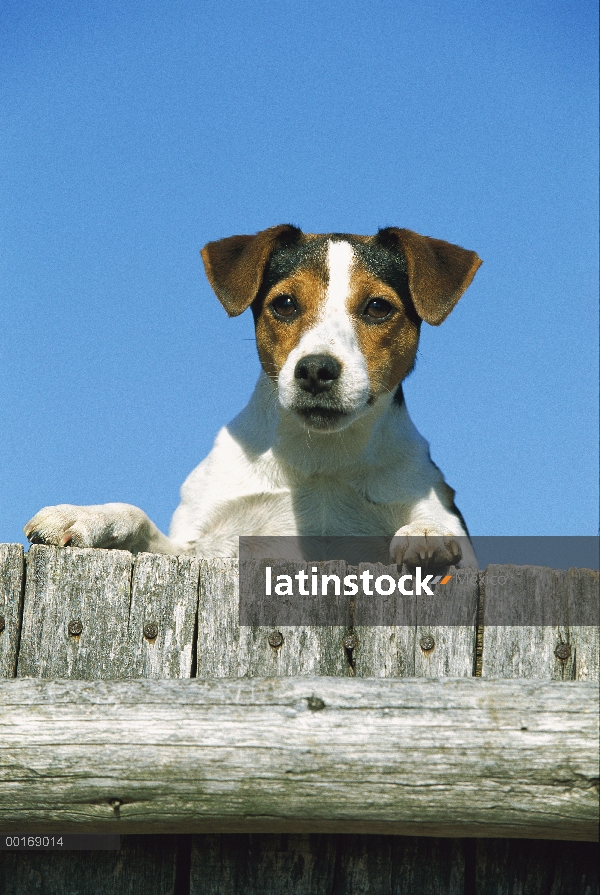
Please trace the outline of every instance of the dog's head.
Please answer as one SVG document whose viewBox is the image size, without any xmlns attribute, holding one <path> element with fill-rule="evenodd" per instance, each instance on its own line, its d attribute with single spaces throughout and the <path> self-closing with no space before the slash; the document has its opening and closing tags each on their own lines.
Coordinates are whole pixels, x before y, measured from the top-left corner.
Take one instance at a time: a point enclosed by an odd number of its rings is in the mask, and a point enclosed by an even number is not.
<svg viewBox="0 0 600 895">
<path fill-rule="evenodd" d="M 206 244 L 202 255 L 208 279 L 228 314 L 235 317 L 251 306 L 254 315 L 259 356 L 265 372 L 276 385 L 281 406 L 300 417 L 309 428 L 337 432 L 358 418 L 382 395 L 393 391 L 413 367 L 422 320 L 438 326 L 448 315 L 473 278 L 481 262 L 474 252 L 406 230 L 390 227 L 371 237 L 340 234 L 309 235 L 290 225 L 280 225 L 251 236 L 235 236 Z"/>
</svg>

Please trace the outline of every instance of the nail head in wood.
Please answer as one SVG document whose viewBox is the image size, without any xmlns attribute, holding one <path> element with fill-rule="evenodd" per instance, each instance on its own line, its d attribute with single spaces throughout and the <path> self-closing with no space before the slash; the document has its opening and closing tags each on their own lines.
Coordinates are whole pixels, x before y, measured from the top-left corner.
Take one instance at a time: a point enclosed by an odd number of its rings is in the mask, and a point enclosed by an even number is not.
<svg viewBox="0 0 600 895">
<path fill-rule="evenodd" d="M 425 635 L 420 638 L 420 645 L 422 650 L 427 652 L 432 650 L 435 646 L 435 642 L 434 638 L 430 635 Z"/>
<path fill-rule="evenodd" d="M 155 640 L 158 634 L 158 626 L 156 622 L 152 622 L 146 624 L 143 629 L 144 637 L 149 640 Z"/>
<path fill-rule="evenodd" d="M 355 634 L 347 634 L 343 639 L 343 644 L 344 648 L 348 650 L 352 650 L 356 648 L 358 644 L 358 639 Z"/>
<path fill-rule="evenodd" d="M 268 636 L 268 641 L 270 646 L 276 649 L 280 648 L 284 641 L 283 635 L 278 631 L 274 631 L 276 632 L 271 632 Z"/>
<path fill-rule="evenodd" d="M 80 619 L 72 619 L 68 624 L 68 632 L 71 636 L 76 637 L 81 635 L 83 628 L 82 623 Z"/>
<path fill-rule="evenodd" d="M 561 660 L 565 661 L 570 657 L 571 653 L 571 649 L 569 644 L 564 642 L 560 642 L 556 647 L 554 652 L 556 657 Z"/>
</svg>

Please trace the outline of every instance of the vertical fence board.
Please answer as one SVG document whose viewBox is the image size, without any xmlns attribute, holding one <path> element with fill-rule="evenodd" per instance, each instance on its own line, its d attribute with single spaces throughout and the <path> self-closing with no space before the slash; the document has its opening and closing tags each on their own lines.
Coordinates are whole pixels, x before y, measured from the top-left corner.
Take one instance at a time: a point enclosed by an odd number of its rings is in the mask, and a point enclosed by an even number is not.
<svg viewBox="0 0 600 895">
<path fill-rule="evenodd" d="M 586 570 L 563 571 L 536 567 L 488 566 L 482 583 L 484 606 L 484 637 L 482 675 L 489 677 L 576 680 L 578 671 L 589 679 L 598 679 L 598 655 L 597 638 L 593 632 L 581 627 L 555 623 L 557 618 L 574 619 L 582 618 L 582 603 L 598 598 L 597 576 Z M 527 620 L 528 603 L 537 605 L 537 614 L 543 625 L 517 624 L 521 613 Z M 505 620 L 509 604 L 514 624 L 495 624 L 496 619 Z M 505 584 L 491 582 L 493 578 L 506 578 Z M 560 658 L 560 646 L 565 649 L 566 658 Z"/>
<path fill-rule="evenodd" d="M 573 680 L 598 680 L 600 676 L 600 632 L 598 626 L 570 626 L 569 631 L 570 646 L 573 652 Z"/>
<path fill-rule="evenodd" d="M 360 677 L 410 677 L 415 675 L 416 604 L 412 598 L 406 607 L 405 617 L 408 624 L 395 626 L 385 625 L 357 625 L 355 631 L 358 642 L 354 656 L 354 673 Z M 391 571 L 379 564 L 359 564 L 359 575 L 366 570 L 371 571 L 374 576 Z"/>
<path fill-rule="evenodd" d="M 357 677 L 411 677 L 415 675 L 415 649 L 416 627 L 412 626 L 379 626 L 375 627 L 357 626 L 355 631 L 358 642 L 355 652 L 354 670 Z"/>
<path fill-rule="evenodd" d="M 175 871 L 176 837 L 163 835 L 131 836 L 122 837 L 120 851 L 52 852 L 0 852 L 0 895 L 174 895 Z"/>
<path fill-rule="evenodd" d="M 460 840 L 404 837 L 351 835 L 338 837 L 339 871 L 336 895 L 409 895 L 464 895 L 464 860 Z"/>
<path fill-rule="evenodd" d="M 517 892 L 529 895 L 546 895 L 550 890 L 554 874 L 554 843 L 548 841 L 496 839 L 476 841 L 476 892 L 489 893 L 496 895 L 510 895 Z"/>
<path fill-rule="evenodd" d="M 346 629 L 340 626 L 282 626 L 278 629 L 283 636 L 282 646 L 274 648 L 269 643 L 269 635 L 275 632 L 273 628 L 257 626 L 239 626 L 238 564 L 236 559 L 200 561 L 200 576 L 198 622 L 197 676 L 201 678 L 222 677 L 312 675 L 347 675 L 351 673 L 343 645 L 343 640 Z"/>
<path fill-rule="evenodd" d="M 478 840 L 476 844 L 476 893 L 495 895 L 558 895 L 598 895 L 599 887 L 598 859 L 599 855 L 597 843 L 584 842 L 519 840 L 511 839 Z"/>
<path fill-rule="evenodd" d="M 600 658 L 599 629 L 598 625 L 580 625 L 576 623 L 581 619 L 583 605 L 588 608 L 586 615 L 597 615 L 600 596 L 600 574 L 595 570 L 572 568 L 563 578 L 569 609 L 569 641 L 572 652 L 573 676 L 575 680 L 598 680 L 600 676 Z"/>
<path fill-rule="evenodd" d="M 363 677 L 436 677 L 441 676 L 460 677 L 473 675 L 478 597 L 477 573 L 466 570 L 454 575 L 448 584 L 437 588 L 434 597 L 424 595 L 412 600 L 407 608 L 405 625 L 357 626 L 355 630 L 358 641 L 354 662 L 355 675 Z M 358 572 L 369 569 L 375 574 L 392 573 L 396 570 L 363 563 Z M 438 623 L 451 617 L 455 624 L 445 625 Z"/>
<path fill-rule="evenodd" d="M 190 678 L 193 672 L 192 663 L 198 596 L 199 561 L 188 557 L 145 554 L 140 554 L 136 557 L 133 575 L 129 623 L 130 639 L 132 650 L 132 676 L 147 678 Z"/>
<path fill-rule="evenodd" d="M 434 597 L 422 596 L 417 598 L 417 625 L 415 643 L 415 677 L 464 677 L 473 675 L 477 621 L 478 597 L 478 577 L 476 569 L 455 570 L 451 580 L 447 585 L 437 586 Z M 455 624 L 446 626 L 435 623 L 441 619 L 452 618 Z"/>
<path fill-rule="evenodd" d="M 597 843 L 563 841 L 552 845 L 556 848 L 556 856 L 554 876 L 550 895 L 598 895 L 600 888 L 599 868 L 600 851 Z"/>
<path fill-rule="evenodd" d="M 23 547 L 19 544 L 0 544 L 0 677 L 10 678 L 16 676 L 17 658 L 17 651 L 19 640 L 23 593 L 24 561 Z"/>
<path fill-rule="evenodd" d="M 21 642 L 18 665 L 18 676 L 83 679 L 87 680 L 131 677 L 132 672 L 132 654 L 128 648 L 130 593 L 133 556 L 125 551 L 68 548 L 60 549 L 36 545 L 27 553 L 27 573 Z M 70 622 L 80 622 L 80 635 L 69 634 Z"/>
<path fill-rule="evenodd" d="M 238 893 L 245 895 L 325 895 L 334 891 L 335 853 L 334 837 L 323 835 L 285 835 L 230 834 L 193 836 L 190 895 L 232 895 Z"/>
<path fill-rule="evenodd" d="M 464 862 L 460 840 L 364 835 L 252 835 L 232 834 L 228 836 L 193 836 L 190 895 L 229 895 L 233 893 L 253 895 L 386 895 L 464 895 Z"/>
</svg>

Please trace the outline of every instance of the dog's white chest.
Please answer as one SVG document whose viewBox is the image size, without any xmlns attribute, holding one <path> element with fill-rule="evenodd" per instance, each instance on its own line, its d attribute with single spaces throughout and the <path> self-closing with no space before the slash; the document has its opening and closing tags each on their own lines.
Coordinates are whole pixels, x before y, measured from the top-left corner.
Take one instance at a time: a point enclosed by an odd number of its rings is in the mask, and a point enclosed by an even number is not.
<svg viewBox="0 0 600 895">
<path fill-rule="evenodd" d="M 289 521 L 296 534 L 322 536 L 364 535 L 387 534 L 390 513 L 388 507 L 375 504 L 370 501 L 350 484 L 345 483 L 339 479 L 320 477 L 293 490 L 288 496 L 290 517 Z"/>
</svg>

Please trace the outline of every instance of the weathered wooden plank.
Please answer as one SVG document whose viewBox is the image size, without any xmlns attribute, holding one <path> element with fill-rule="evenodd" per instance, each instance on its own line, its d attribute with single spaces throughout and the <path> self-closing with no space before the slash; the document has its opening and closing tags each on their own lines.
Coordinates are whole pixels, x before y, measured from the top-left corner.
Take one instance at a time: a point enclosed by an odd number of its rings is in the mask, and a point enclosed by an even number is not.
<svg viewBox="0 0 600 895">
<path fill-rule="evenodd" d="M 198 597 L 199 561 L 191 558 L 161 555 L 139 554 L 135 560 L 131 592 L 131 602 L 128 625 L 132 656 L 131 677 L 162 678 L 189 678 L 193 672 L 192 666 Z"/>
<path fill-rule="evenodd" d="M 174 895 L 175 867 L 177 845 L 176 837 L 165 835 L 139 836 L 131 835 L 122 837 L 120 851 L 52 852 L 0 852 L 0 895 L 92 895 Z"/>
<path fill-rule="evenodd" d="M 417 625 L 415 643 L 415 677 L 468 677 L 474 674 L 478 604 L 478 570 L 470 569 L 452 570 L 452 579 L 445 585 L 436 588 L 434 597 L 422 596 L 417 598 Z M 439 624 L 440 619 L 446 622 L 451 619 L 453 624 Z"/>
<path fill-rule="evenodd" d="M 581 606 L 596 607 L 596 613 L 600 600 L 600 577 L 597 571 L 573 568 L 569 570 L 564 579 L 569 608 L 570 620 L 568 635 L 569 646 L 572 652 L 573 678 L 577 680 L 598 680 L 600 676 L 600 659 L 599 626 L 577 624 L 581 619 Z"/>
<path fill-rule="evenodd" d="M 482 676 L 487 677 L 574 680 L 579 672 L 583 679 L 598 679 L 598 657 L 597 634 L 594 629 L 555 623 L 560 618 L 579 620 L 586 617 L 581 603 L 598 599 L 598 575 L 588 570 L 563 571 L 538 567 L 488 566 L 482 581 L 484 608 L 484 638 Z M 536 625 L 518 624 L 520 617 L 529 618 L 532 604 L 536 606 L 536 616 L 543 622 Z M 510 616 L 514 621 L 512 625 L 495 624 L 496 620 L 502 620 Z"/>
<path fill-rule="evenodd" d="M 63 549 L 33 546 L 27 555 L 28 569 L 18 676 L 82 679 L 112 679 L 138 677 L 189 677 L 192 673 L 199 567 L 198 561 L 191 558 L 141 554 L 134 560 L 130 553 L 123 551 Z"/>
<path fill-rule="evenodd" d="M 476 843 L 476 892 L 509 895 L 520 893 L 528 895 L 598 895 L 598 849 L 596 843 L 582 842 L 561 842 L 506 839 L 481 840 Z"/>
<path fill-rule="evenodd" d="M 570 626 L 568 632 L 569 647 L 572 651 L 573 659 L 572 665 L 573 669 L 573 680 L 598 680 L 600 676 L 600 629 L 596 626 Z"/>
<path fill-rule="evenodd" d="M 560 842 L 553 845 L 555 857 L 554 875 L 550 895 L 599 895 L 600 889 L 599 869 L 600 865 L 600 852 L 596 843 L 582 842 Z"/>
<path fill-rule="evenodd" d="M 473 675 L 478 599 L 478 587 L 477 572 L 464 569 L 446 585 L 437 589 L 433 597 L 424 595 L 405 601 L 403 615 L 406 624 L 393 625 L 356 625 L 355 632 L 357 643 L 354 655 L 354 669 L 357 677 L 410 677 L 469 676 Z M 374 575 L 396 573 L 396 566 L 386 567 L 377 564 L 361 564 L 358 571 L 369 570 Z"/>
<path fill-rule="evenodd" d="M 403 625 L 355 625 L 355 635 L 357 644 L 353 654 L 354 673 L 357 677 L 400 678 L 415 676 L 415 652 L 417 613 L 415 600 L 411 600 L 405 604 L 404 616 L 408 624 Z M 358 566 L 360 575 L 366 570 L 371 571 L 375 576 L 387 572 L 387 568 L 377 564 L 362 563 Z"/>
<path fill-rule="evenodd" d="M 425 838 L 354 835 L 339 837 L 338 852 L 338 879 L 336 891 L 343 895 L 415 895 L 464 895 L 464 860 L 460 841 Z"/>
<path fill-rule="evenodd" d="M 23 594 L 24 566 L 24 556 L 22 544 L 0 544 L 0 677 L 12 677 L 16 676 L 17 658 L 17 649 L 19 640 Z"/>
<path fill-rule="evenodd" d="M 367 835 L 295 835 L 291 834 L 269 835 L 233 834 L 220 836 L 208 835 L 193 837 L 190 895 L 229 895 L 234 892 L 254 895 L 344 895 L 464 895 L 464 863 L 459 840 Z"/>
<path fill-rule="evenodd" d="M 229 559 L 214 559 L 200 561 L 200 575 L 198 621 L 197 677 L 202 678 L 286 676 L 293 675 L 350 675 L 351 670 L 343 643 L 347 628 L 328 626 L 281 626 L 277 629 L 259 626 L 239 626 L 238 560 Z M 278 633 L 283 636 L 273 638 Z"/>
<path fill-rule="evenodd" d="M 229 895 L 234 892 L 249 895 L 324 895 L 333 891 L 336 855 L 335 837 L 330 835 L 264 834 L 197 835 L 193 837 L 190 883 L 190 895 Z"/>
<path fill-rule="evenodd" d="M 0 816 L 13 828 L 120 830 L 124 832 L 167 831 L 347 832 L 589 839 L 597 837 L 598 693 L 595 682 L 489 681 L 470 678 L 450 680 L 375 680 L 283 677 L 259 680 L 72 682 L 17 680 L 0 681 L 0 701 L 6 708 L 0 719 Z"/>
<path fill-rule="evenodd" d="M 69 548 L 58 549 L 34 544 L 27 553 L 27 571 L 22 630 L 17 672 L 19 677 L 94 679 L 131 677 L 133 670 L 129 630 L 130 591 L 133 560 L 132 554 L 124 551 Z"/>
<path fill-rule="evenodd" d="M 501 839 L 476 842 L 476 891 L 494 893 L 494 895 L 511 895 L 515 892 L 527 893 L 527 895 L 547 895 L 551 889 L 554 873 L 554 857 L 557 844 L 550 841 L 541 841 Z"/>
</svg>

